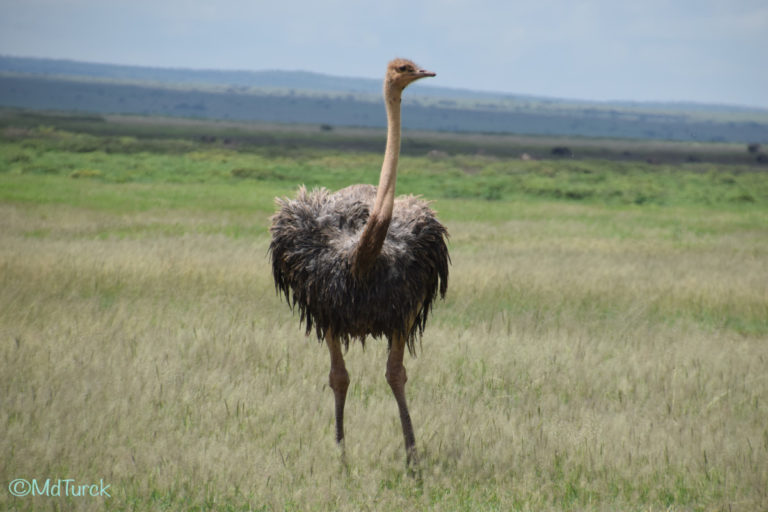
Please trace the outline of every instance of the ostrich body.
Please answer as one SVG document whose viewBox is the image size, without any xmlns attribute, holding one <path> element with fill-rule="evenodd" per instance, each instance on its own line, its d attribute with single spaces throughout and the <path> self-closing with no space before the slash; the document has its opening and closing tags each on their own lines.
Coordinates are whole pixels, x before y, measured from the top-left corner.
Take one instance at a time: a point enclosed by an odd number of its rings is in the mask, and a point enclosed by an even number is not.
<svg viewBox="0 0 768 512">
<path fill-rule="evenodd" d="M 345 366 L 341 345 L 347 350 L 351 338 L 364 343 L 366 336 L 387 337 L 389 350 L 385 374 L 399 408 L 408 464 L 415 456 L 415 439 L 405 397 L 406 372 L 402 360 L 406 347 L 413 355 L 415 341 L 423 332 L 432 304 L 438 293 L 443 297 L 447 287 L 449 256 L 445 241 L 448 233 L 425 201 L 413 196 L 395 197 L 396 172 L 400 146 L 400 107 L 402 91 L 412 81 L 435 74 L 419 68 L 412 61 L 397 59 L 389 63 L 383 86 L 388 123 L 386 149 L 378 187 L 370 185 L 353 185 L 333 193 L 321 187 L 310 192 L 301 186 L 295 199 L 277 199 L 278 211 L 272 218 L 270 249 L 275 286 L 293 309 L 297 305 L 308 336 L 314 330 L 320 342 L 325 341 L 330 353 L 331 366 L 329 383 L 335 395 L 336 440 L 342 446 L 344 436 L 343 415 L 349 377 Z"/>
</svg>

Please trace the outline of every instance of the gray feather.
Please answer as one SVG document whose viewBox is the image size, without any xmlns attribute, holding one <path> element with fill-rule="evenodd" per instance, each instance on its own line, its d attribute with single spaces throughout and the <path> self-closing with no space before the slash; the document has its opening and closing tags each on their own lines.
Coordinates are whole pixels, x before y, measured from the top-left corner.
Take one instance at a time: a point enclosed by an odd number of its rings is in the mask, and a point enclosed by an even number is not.
<svg viewBox="0 0 768 512">
<path fill-rule="evenodd" d="M 366 336 L 386 337 L 391 345 L 393 336 L 403 336 L 407 341 L 409 350 L 413 353 L 415 340 L 422 335 L 434 300 L 439 292 L 442 298 L 446 293 L 450 260 L 446 244 L 447 230 L 437 219 L 426 201 L 413 196 L 401 196 L 395 199 L 393 215 L 382 249 L 369 273 L 363 278 L 355 278 L 350 269 L 350 260 L 374 203 L 376 187 L 369 185 L 354 185 L 333 193 L 322 187 L 309 192 L 302 185 L 295 199 L 277 199 L 278 211 L 272 218 L 270 253 L 276 292 L 283 294 L 291 307 L 297 309 L 309 335 L 313 330 L 321 342 L 329 329 L 348 346 L 350 339 L 357 339 L 364 343 Z"/>
</svg>

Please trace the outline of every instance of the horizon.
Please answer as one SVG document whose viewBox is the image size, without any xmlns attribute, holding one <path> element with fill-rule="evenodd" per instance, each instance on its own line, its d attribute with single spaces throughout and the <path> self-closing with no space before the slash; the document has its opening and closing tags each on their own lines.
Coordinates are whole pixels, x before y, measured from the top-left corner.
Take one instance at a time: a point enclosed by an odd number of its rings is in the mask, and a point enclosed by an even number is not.
<svg viewBox="0 0 768 512">
<path fill-rule="evenodd" d="M 655 106 L 666 107 L 683 106 L 709 108 L 717 108 L 763 112 L 768 113 L 768 107 L 746 105 L 744 104 L 707 102 L 688 100 L 637 100 L 616 98 L 612 99 L 589 99 L 547 96 L 535 94 L 519 93 L 490 90 L 485 90 L 429 84 L 430 83 L 417 83 L 416 87 L 420 89 L 434 89 L 446 91 L 453 90 L 466 93 L 478 93 L 501 98 L 528 98 L 545 101 L 607 105 L 635 106 Z M 303 69 L 244 69 L 204 68 L 151 65 L 125 64 L 110 62 L 82 60 L 78 59 L 12 55 L 0 53 L 0 58 L 62 62 L 101 66 L 110 66 L 128 68 L 177 71 L 184 72 L 229 73 L 303 73 L 340 79 L 346 78 L 376 82 L 380 82 L 380 79 L 358 76 L 330 74 Z"/>
<path fill-rule="evenodd" d="M 491 0 L 478 4 L 466 0 L 409 2 L 392 0 L 386 4 L 367 5 L 341 0 L 319 5 L 305 0 L 277 4 L 232 0 L 213 4 L 197 1 L 170 0 L 160 3 L 143 0 L 108 5 L 96 0 L 27 0 L 23 2 L 0 0 L 0 54 L 146 67 L 215 70 L 299 70 L 330 75 L 379 79 L 389 59 L 403 55 L 436 72 L 439 86 L 483 92 L 596 102 L 693 103 L 768 108 L 768 67 L 759 65 L 768 42 L 768 6 L 760 0 L 739 0 L 725 4 L 710 0 L 702 2 L 649 0 L 642 5 L 616 4 L 607 0 L 586 0 L 576 3 L 548 0 L 532 4 Z"/>
</svg>

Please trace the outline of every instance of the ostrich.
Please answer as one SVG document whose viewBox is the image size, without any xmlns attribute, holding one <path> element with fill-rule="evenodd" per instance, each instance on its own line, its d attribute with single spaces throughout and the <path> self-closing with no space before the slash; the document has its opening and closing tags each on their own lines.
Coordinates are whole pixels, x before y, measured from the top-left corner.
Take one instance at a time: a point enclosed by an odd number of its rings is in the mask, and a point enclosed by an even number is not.
<svg viewBox="0 0 768 512">
<path fill-rule="evenodd" d="M 330 353 L 329 386 L 334 391 L 336 442 L 343 449 L 344 432 L 343 419 L 346 396 L 350 380 L 342 352 L 348 350 L 350 339 L 358 339 L 363 345 L 367 335 L 388 339 L 388 356 L 385 375 L 398 406 L 405 444 L 407 465 L 411 466 L 416 454 L 414 433 L 405 397 L 406 372 L 403 362 L 405 347 L 414 356 L 416 339 L 422 335 L 432 304 L 438 293 L 444 298 L 447 287 L 449 257 L 446 245 L 447 231 L 424 200 L 414 196 L 394 196 L 401 135 L 401 96 L 405 87 L 416 80 L 436 75 L 404 59 L 395 59 L 388 64 L 383 86 L 388 125 L 386 148 L 378 186 L 359 184 L 331 193 L 323 187 L 309 192 L 301 185 L 295 199 L 275 199 L 279 210 L 272 218 L 270 252 L 276 291 L 283 294 L 291 309 L 298 308 L 308 336 L 314 329 L 319 342 L 325 342 Z"/>
</svg>

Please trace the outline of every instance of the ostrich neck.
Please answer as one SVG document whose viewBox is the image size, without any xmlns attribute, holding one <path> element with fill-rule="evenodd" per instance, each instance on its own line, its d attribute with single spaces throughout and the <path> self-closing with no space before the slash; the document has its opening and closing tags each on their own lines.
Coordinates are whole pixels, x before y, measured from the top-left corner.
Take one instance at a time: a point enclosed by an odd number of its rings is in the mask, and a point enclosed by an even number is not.
<svg viewBox="0 0 768 512">
<path fill-rule="evenodd" d="M 401 128 L 400 113 L 401 91 L 385 87 L 385 97 L 388 125 L 386 148 L 374 205 L 362 233 L 359 241 L 351 256 L 352 273 L 359 278 L 363 278 L 373 266 L 383 246 L 392 216 L 394 203 L 397 167 L 400 148 Z"/>
<path fill-rule="evenodd" d="M 387 90 L 385 96 L 388 126 L 386 148 L 372 214 L 379 222 L 391 219 L 394 201 L 397 170 L 401 138 L 401 119 L 400 114 L 401 94 L 397 91 Z"/>
</svg>

